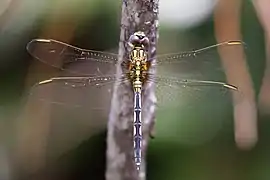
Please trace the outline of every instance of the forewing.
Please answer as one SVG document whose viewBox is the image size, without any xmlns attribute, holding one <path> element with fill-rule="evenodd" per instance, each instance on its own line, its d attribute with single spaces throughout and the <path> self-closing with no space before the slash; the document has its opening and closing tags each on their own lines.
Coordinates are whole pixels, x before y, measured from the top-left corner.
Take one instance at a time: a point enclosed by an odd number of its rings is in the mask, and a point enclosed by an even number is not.
<svg viewBox="0 0 270 180">
<path fill-rule="evenodd" d="M 114 74 L 118 56 L 116 54 L 108 53 L 97 51 L 82 49 L 62 42 L 50 39 L 35 39 L 28 43 L 27 48 L 28 52 L 35 58 L 44 63 L 48 65 L 56 68 L 63 71 L 66 74 L 72 73 L 73 74 L 81 75 L 85 76 L 85 75 L 108 74 Z"/>
</svg>

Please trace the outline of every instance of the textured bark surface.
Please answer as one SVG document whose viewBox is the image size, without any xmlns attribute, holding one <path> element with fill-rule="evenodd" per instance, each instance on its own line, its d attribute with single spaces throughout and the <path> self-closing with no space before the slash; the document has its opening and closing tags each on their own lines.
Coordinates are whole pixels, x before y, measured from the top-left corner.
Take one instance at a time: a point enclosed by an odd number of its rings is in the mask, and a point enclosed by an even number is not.
<svg viewBox="0 0 270 180">
<path fill-rule="evenodd" d="M 146 150 L 148 143 L 150 131 L 151 131 L 154 125 L 155 118 L 154 113 L 155 109 L 156 99 L 154 92 L 154 84 L 148 84 L 143 88 L 142 97 L 142 118 L 143 128 L 142 133 L 143 137 L 142 144 L 142 161 L 141 170 L 138 172 L 135 167 L 133 151 L 133 93 L 131 85 L 129 82 L 119 82 L 115 84 L 111 107 L 111 112 L 109 117 L 107 139 L 107 159 L 106 180 L 144 180 L 146 176 L 146 164 L 145 162 Z M 156 56 L 157 33 L 158 25 L 158 0 L 123 0 L 122 9 L 121 29 L 119 47 L 119 64 L 117 68 L 117 78 L 121 80 L 121 76 L 125 71 L 120 65 L 120 63 L 127 60 L 129 51 L 127 43 L 129 37 L 136 31 L 144 31 L 150 41 L 149 58 Z M 151 68 L 150 71 L 151 75 L 155 73 L 155 69 Z"/>
</svg>

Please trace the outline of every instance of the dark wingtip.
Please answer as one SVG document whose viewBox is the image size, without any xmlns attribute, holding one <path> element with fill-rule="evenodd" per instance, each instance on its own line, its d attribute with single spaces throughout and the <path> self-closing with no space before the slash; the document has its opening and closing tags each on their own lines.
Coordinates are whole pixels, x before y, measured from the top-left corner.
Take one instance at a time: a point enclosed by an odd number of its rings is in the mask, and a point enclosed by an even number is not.
<svg viewBox="0 0 270 180">
<path fill-rule="evenodd" d="M 239 40 L 230 40 L 232 41 L 228 41 L 227 44 L 230 45 L 242 45 L 246 48 L 247 48 L 247 44 L 243 41 Z"/>
<path fill-rule="evenodd" d="M 30 46 L 35 42 L 49 43 L 51 43 L 51 39 L 32 39 L 31 41 L 27 43 L 26 48 L 28 51 L 30 50 Z"/>
<path fill-rule="evenodd" d="M 223 86 L 227 88 L 231 89 L 235 91 L 238 91 L 238 87 L 230 84 L 224 84 Z"/>
</svg>

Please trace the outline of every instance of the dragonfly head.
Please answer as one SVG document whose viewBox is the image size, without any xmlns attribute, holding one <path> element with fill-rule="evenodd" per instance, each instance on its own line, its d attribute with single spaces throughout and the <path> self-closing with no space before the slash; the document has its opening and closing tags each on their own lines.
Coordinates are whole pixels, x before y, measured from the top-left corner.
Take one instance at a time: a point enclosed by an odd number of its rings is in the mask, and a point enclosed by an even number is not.
<svg viewBox="0 0 270 180">
<path fill-rule="evenodd" d="M 130 36 L 128 43 L 129 45 L 132 49 L 136 47 L 138 47 L 142 48 L 147 49 L 149 45 L 149 40 L 146 36 L 144 32 L 140 31 L 138 31 L 136 32 Z"/>
<path fill-rule="evenodd" d="M 141 31 L 138 31 L 133 34 L 134 35 L 140 39 L 142 39 L 146 37 L 145 33 Z"/>
</svg>

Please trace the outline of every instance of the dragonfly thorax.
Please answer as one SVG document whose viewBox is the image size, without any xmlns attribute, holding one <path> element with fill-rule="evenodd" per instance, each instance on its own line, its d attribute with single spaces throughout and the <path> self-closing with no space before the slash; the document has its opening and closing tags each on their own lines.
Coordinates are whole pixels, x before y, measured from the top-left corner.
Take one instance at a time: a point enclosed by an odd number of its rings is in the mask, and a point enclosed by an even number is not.
<svg viewBox="0 0 270 180">
<path fill-rule="evenodd" d="M 129 75 L 130 79 L 133 85 L 134 90 L 138 90 L 138 88 L 141 89 L 144 82 L 146 81 L 147 77 L 148 66 L 147 59 L 147 55 L 146 51 L 143 48 L 137 47 L 133 49 L 130 54 L 130 58 Z"/>
</svg>

